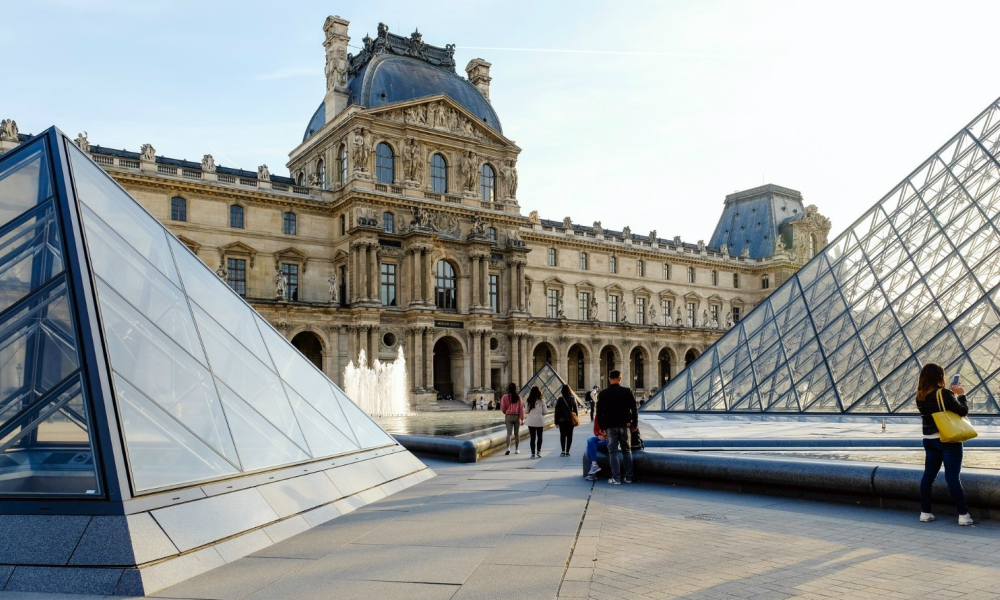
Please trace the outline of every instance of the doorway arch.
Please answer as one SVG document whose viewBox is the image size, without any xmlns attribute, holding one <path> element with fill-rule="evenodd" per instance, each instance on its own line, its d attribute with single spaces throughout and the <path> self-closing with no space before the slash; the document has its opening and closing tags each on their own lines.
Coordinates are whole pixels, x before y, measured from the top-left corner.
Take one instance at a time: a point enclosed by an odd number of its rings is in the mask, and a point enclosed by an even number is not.
<svg viewBox="0 0 1000 600">
<path fill-rule="evenodd" d="M 606 345 L 601 350 L 599 359 L 600 361 L 600 382 L 597 384 L 602 388 L 607 387 L 608 383 L 608 375 L 612 370 L 621 369 L 621 356 L 617 349 L 611 345 Z"/>
<path fill-rule="evenodd" d="M 556 355 L 555 348 L 550 344 L 546 342 L 540 342 L 535 348 L 533 352 L 533 366 L 532 375 L 540 369 L 547 363 L 555 367 L 556 359 Z"/>
<path fill-rule="evenodd" d="M 630 353 L 629 361 L 630 373 L 632 378 L 631 385 L 634 391 L 645 390 L 649 382 L 647 376 L 648 374 L 649 358 L 644 348 L 640 346 L 633 349 Z"/>
<path fill-rule="evenodd" d="M 699 356 L 699 352 L 693 348 L 688 350 L 685 354 L 685 368 L 691 364 Z"/>
<path fill-rule="evenodd" d="M 671 378 L 671 369 L 674 362 L 672 352 L 669 348 L 664 348 L 660 350 L 658 357 L 659 377 L 656 387 L 661 387 L 667 383 Z"/>
<path fill-rule="evenodd" d="M 464 398 L 465 389 L 464 380 L 464 352 L 460 342 L 451 336 L 444 336 L 433 345 L 433 385 L 438 395 L 442 398 L 450 397 L 456 400 Z"/>
<path fill-rule="evenodd" d="M 578 392 L 587 389 L 587 384 L 586 380 L 588 359 L 586 348 L 581 344 L 575 344 L 569 348 L 567 355 L 567 383 Z"/>
<path fill-rule="evenodd" d="M 315 333 L 308 331 L 303 331 L 294 336 L 291 341 L 292 345 L 321 371 L 323 371 L 322 343 Z"/>
</svg>

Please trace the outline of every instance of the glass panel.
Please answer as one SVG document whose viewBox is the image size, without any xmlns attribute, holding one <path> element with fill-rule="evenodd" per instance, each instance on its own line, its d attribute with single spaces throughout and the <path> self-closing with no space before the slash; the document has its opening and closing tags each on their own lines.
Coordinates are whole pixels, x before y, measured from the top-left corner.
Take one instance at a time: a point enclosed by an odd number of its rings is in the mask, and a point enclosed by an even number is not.
<svg viewBox="0 0 1000 600">
<path fill-rule="evenodd" d="M 23 413 L 15 421 L 3 424 L 0 434 L 0 495 L 97 495 L 101 493 L 91 438 L 89 409 L 79 377 L 74 377 L 49 397 Z"/>
<path fill-rule="evenodd" d="M 244 469 L 248 471 L 278 466 L 307 460 L 311 457 L 303 450 L 275 428 L 268 420 L 263 417 L 220 381 L 217 381 L 220 395 L 223 401 L 230 426 Z"/>
<path fill-rule="evenodd" d="M 915 395 L 916 384 L 920 371 L 920 367 L 913 359 L 907 361 L 882 382 L 880 386 L 891 411 L 900 411 L 905 404 L 910 403 L 910 408 L 904 412 L 919 412 L 911 405 Z"/>
<path fill-rule="evenodd" d="M 85 224 L 88 235 L 88 244 L 91 263 L 98 276 L 128 302 L 201 363 L 205 364 L 205 357 L 186 301 L 181 290 L 131 248 L 91 211 L 84 206 Z"/>
<path fill-rule="evenodd" d="M 298 421 L 301 426 L 313 457 L 319 457 L 330 456 L 356 450 L 358 446 L 344 434 L 292 389 L 286 385 L 285 388 Z"/>
<path fill-rule="evenodd" d="M 353 432 L 361 448 L 373 448 L 396 443 L 394 439 L 384 431 L 336 386 L 331 384 L 332 388 L 340 403 Z"/>
<path fill-rule="evenodd" d="M 50 202 L 17 225 L 10 229 L 0 237 L 0 313 L 63 270 L 62 247 L 54 203 Z"/>
<path fill-rule="evenodd" d="M 878 380 L 874 373 L 868 365 L 866 360 L 864 362 L 837 382 L 836 386 L 843 405 L 849 407 L 878 384 Z M 879 410 L 885 410 L 884 406 Z"/>
<path fill-rule="evenodd" d="M 175 283 L 177 277 L 166 241 L 167 235 L 162 226 L 130 197 L 106 174 L 78 149 L 72 144 L 68 144 L 76 189 L 80 200 L 87 206 L 141 255 Z"/>
<path fill-rule="evenodd" d="M 229 287 L 203 263 L 176 239 L 171 238 L 170 243 L 174 252 L 185 290 L 191 299 L 212 315 L 221 326 L 261 360 L 268 369 L 274 370 L 258 330 L 254 322 L 255 311 L 237 297 Z"/>
<path fill-rule="evenodd" d="M 948 323 L 945 318 L 935 306 L 931 306 L 904 326 L 903 328 L 912 348 L 918 349 L 930 339 Z"/>
<path fill-rule="evenodd" d="M 120 378 L 129 382 L 234 464 L 238 462 L 210 373 L 99 279 L 97 285 L 101 304 L 102 318 L 112 368 Z"/>
<path fill-rule="evenodd" d="M 197 305 L 194 309 L 195 318 L 205 346 L 212 372 L 247 403 L 272 423 L 280 431 L 304 449 L 307 445 L 290 406 L 279 378 L 230 336 L 225 330 L 202 310 Z"/>
<path fill-rule="evenodd" d="M 848 412 L 871 413 L 878 413 L 883 414 L 888 412 L 889 408 L 880 389 L 876 387 L 855 403 L 848 408 Z"/>
<path fill-rule="evenodd" d="M 124 380 L 116 376 L 115 385 L 133 483 L 138 492 L 214 479 L 237 474 L 237 468 L 221 457 L 144 395 Z"/>
<path fill-rule="evenodd" d="M 0 167 L 0 227 L 31 208 L 51 196 L 49 160 L 44 139 L 40 138 L 31 144 L 32 148 L 24 147 L 17 158 L 9 157 Z"/>
<path fill-rule="evenodd" d="M 11 415 L 12 406 L 19 404 L 23 406 L 31 404 L 80 367 L 78 353 L 65 282 L 61 282 L 38 292 L 10 310 L 0 321 L 0 414 Z"/>
</svg>

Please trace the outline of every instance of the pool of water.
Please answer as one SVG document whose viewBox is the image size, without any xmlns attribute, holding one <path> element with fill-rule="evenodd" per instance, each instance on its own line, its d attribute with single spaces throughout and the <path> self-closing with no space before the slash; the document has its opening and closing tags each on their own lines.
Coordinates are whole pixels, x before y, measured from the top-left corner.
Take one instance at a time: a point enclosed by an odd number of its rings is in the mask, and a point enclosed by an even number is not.
<svg viewBox="0 0 1000 600">
<path fill-rule="evenodd" d="M 438 412 L 418 413 L 404 416 L 376 417 L 376 421 L 388 432 L 394 434 L 450 436 L 459 437 L 485 431 L 504 426 L 504 415 L 498 411 L 470 411 Z"/>
<path fill-rule="evenodd" d="M 779 451 L 725 451 L 718 454 L 758 456 L 856 461 L 874 463 L 890 463 L 924 465 L 924 451 L 920 449 L 901 449 L 897 450 L 877 449 L 868 450 L 860 449 L 852 450 L 801 450 Z M 963 460 L 963 467 L 994 469 L 1000 469 L 1000 449 L 965 449 Z"/>
</svg>

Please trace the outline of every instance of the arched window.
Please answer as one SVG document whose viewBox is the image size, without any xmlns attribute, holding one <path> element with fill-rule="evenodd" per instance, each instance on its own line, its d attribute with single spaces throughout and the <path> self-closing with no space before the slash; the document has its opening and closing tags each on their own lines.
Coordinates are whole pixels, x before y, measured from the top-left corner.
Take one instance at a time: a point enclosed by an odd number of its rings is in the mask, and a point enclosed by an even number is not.
<svg viewBox="0 0 1000 600">
<path fill-rule="evenodd" d="M 432 190 L 435 193 L 442 194 L 447 193 L 447 164 L 444 158 L 441 154 L 435 154 L 431 157 L 430 166 L 430 174 Z"/>
<path fill-rule="evenodd" d="M 383 212 L 382 218 L 383 224 L 383 231 L 386 233 L 395 233 L 394 216 L 392 212 L 385 211 L 387 212 Z"/>
<path fill-rule="evenodd" d="M 296 185 L 301 187 L 304 186 L 305 180 L 304 174 L 301 171 L 297 174 L 296 179 Z"/>
<path fill-rule="evenodd" d="M 480 180 L 481 197 L 483 201 L 492 202 L 495 200 L 496 185 L 495 172 L 492 166 L 485 164 L 481 167 Z"/>
<path fill-rule="evenodd" d="M 316 170 L 319 181 L 319 184 L 322 189 L 327 189 L 327 183 L 325 163 L 322 159 L 319 159 L 317 163 Z"/>
<path fill-rule="evenodd" d="M 613 255 L 609 257 L 609 269 L 610 273 L 615 274 L 618 272 L 617 265 L 617 257 Z"/>
<path fill-rule="evenodd" d="M 394 182 L 394 154 L 392 149 L 386 142 L 380 142 L 376 148 L 376 178 L 378 183 L 386 184 L 390 184 Z"/>
<path fill-rule="evenodd" d="M 244 208 L 239 205 L 231 205 L 229 213 L 229 224 L 231 228 L 244 229 Z"/>
<path fill-rule="evenodd" d="M 548 248 L 548 266 L 557 266 L 557 252 L 555 248 Z"/>
<path fill-rule="evenodd" d="M 457 279 L 455 269 L 448 261 L 441 260 L 436 264 L 435 281 L 435 298 L 437 307 L 443 309 L 451 309 L 453 310 L 457 308 Z"/>
<path fill-rule="evenodd" d="M 338 153 L 337 166 L 339 177 L 340 177 L 339 182 L 342 185 L 346 183 L 348 171 L 348 153 L 346 145 L 342 144 L 339 149 Z"/>
<path fill-rule="evenodd" d="M 283 215 L 283 233 L 287 235 L 297 235 L 297 222 L 296 215 L 291 212 L 285 212 Z"/>
<path fill-rule="evenodd" d="M 589 266 L 588 260 L 588 256 L 586 252 L 580 252 L 580 270 L 588 270 Z"/>
<path fill-rule="evenodd" d="M 809 257 L 811 258 L 816 255 L 817 247 L 817 241 L 815 235 L 811 234 L 809 236 Z"/>
<path fill-rule="evenodd" d="M 643 260 L 638 258 L 637 263 L 637 276 L 642 278 L 645 274 L 645 265 Z"/>
<path fill-rule="evenodd" d="M 181 197 L 173 197 L 171 200 L 171 219 L 175 221 L 187 221 L 186 214 L 187 204 L 185 199 Z"/>
</svg>

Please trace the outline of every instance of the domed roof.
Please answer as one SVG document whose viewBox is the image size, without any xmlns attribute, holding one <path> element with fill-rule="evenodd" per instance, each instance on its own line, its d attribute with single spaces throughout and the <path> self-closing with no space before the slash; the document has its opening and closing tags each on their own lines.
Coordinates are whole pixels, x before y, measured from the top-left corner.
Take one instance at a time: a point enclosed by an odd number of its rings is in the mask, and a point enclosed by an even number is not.
<svg viewBox="0 0 1000 600">
<path fill-rule="evenodd" d="M 347 87 L 350 95 L 348 102 L 368 109 L 440 94 L 446 95 L 497 132 L 502 133 L 501 124 L 490 103 L 476 87 L 454 71 L 453 45 L 443 49 L 424 44 L 418 33 L 407 39 L 381 30 L 384 26 L 380 24 L 380 34 L 378 39 L 365 38 L 365 49 L 357 56 L 349 57 L 350 67 Z M 325 104 L 321 103 L 317 111 L 310 120 L 304 135 L 304 142 L 326 124 Z"/>
</svg>

